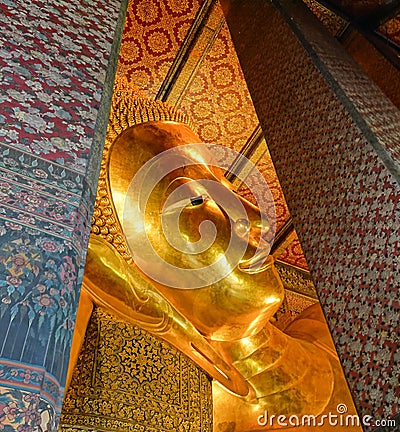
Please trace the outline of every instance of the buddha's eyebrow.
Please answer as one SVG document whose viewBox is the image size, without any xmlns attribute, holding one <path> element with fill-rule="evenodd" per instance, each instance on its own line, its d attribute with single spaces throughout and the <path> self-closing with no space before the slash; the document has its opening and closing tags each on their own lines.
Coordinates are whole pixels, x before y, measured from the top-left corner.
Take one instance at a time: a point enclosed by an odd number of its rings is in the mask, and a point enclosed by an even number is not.
<svg viewBox="0 0 400 432">
<path fill-rule="evenodd" d="M 203 203 L 204 202 L 204 198 L 203 195 L 201 195 L 196 197 L 190 198 L 190 201 L 193 207 L 194 206 L 199 205 Z"/>
<path fill-rule="evenodd" d="M 203 195 L 199 195 L 192 197 L 188 197 L 178 201 L 166 206 L 163 206 L 162 211 L 161 209 L 160 214 L 167 214 L 173 211 L 185 208 L 188 204 L 195 206 L 203 204 L 205 200 L 209 198 L 210 197 L 206 194 L 201 194 Z"/>
</svg>

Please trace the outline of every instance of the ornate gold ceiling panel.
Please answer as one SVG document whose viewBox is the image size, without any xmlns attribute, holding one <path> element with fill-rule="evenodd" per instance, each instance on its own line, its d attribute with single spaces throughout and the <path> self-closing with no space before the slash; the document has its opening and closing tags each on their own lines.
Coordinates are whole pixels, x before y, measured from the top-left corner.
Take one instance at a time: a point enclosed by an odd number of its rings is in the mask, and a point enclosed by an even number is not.
<svg viewBox="0 0 400 432">
<path fill-rule="evenodd" d="M 223 23 L 220 31 L 207 55 L 198 70 L 196 76 L 191 85 L 187 89 L 180 105 L 181 110 L 190 115 L 196 132 L 203 141 L 217 143 L 240 151 L 258 124 L 258 119 L 249 94 L 230 36 L 229 31 L 225 23 L 221 9 L 217 5 L 210 16 L 210 20 Z M 196 49 L 192 52 L 192 56 L 198 55 Z"/>
<path fill-rule="evenodd" d="M 295 234 L 294 238 L 281 255 L 277 256 L 278 259 L 284 262 L 302 269 L 304 270 L 308 270 L 308 266 L 299 240 L 296 233 Z"/>
<path fill-rule="evenodd" d="M 381 26 L 380 26 L 378 30 L 380 34 L 384 35 L 383 36 L 397 44 L 400 48 L 400 15 L 398 15 Z"/>
</svg>

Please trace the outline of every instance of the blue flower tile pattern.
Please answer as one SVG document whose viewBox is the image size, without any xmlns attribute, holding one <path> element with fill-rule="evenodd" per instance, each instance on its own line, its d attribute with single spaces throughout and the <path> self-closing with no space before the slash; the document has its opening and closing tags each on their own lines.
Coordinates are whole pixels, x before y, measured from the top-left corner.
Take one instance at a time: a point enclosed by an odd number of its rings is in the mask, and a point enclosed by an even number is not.
<svg viewBox="0 0 400 432">
<path fill-rule="evenodd" d="M 40 0 L 0 0 L 0 276 L 0 429 L 4 431 L 55 431 L 60 410 L 89 231 L 91 211 L 97 180 L 97 170 L 102 152 L 93 150 L 95 129 L 121 5 L 119 0 L 104 1 L 48 0 L 45 8 Z"/>
</svg>

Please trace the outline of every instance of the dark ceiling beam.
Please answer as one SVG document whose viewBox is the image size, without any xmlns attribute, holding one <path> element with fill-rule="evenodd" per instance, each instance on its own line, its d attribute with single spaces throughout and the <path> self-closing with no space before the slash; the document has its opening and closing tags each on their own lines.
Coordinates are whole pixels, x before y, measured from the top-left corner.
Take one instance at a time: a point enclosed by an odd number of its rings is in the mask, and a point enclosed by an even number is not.
<svg viewBox="0 0 400 432">
<path fill-rule="evenodd" d="M 392 3 L 382 8 L 380 12 L 364 19 L 358 20 L 351 16 L 341 9 L 330 0 L 317 0 L 319 4 L 325 7 L 348 22 L 349 22 L 349 26 L 346 29 L 338 38 L 342 42 L 353 29 L 357 30 L 364 37 L 390 62 L 398 69 L 400 70 L 400 47 L 395 43 L 384 35 L 377 31 L 378 27 L 400 13 L 400 2 L 398 1 Z"/>
<path fill-rule="evenodd" d="M 384 35 L 379 32 L 376 31 L 372 32 L 360 32 L 370 43 L 374 45 L 377 50 L 398 69 L 400 70 L 400 47 Z"/>
<path fill-rule="evenodd" d="M 247 159 L 250 159 L 255 152 L 264 140 L 264 135 L 260 125 L 258 125 L 239 153 L 226 172 L 225 176 L 232 184 L 237 178 L 237 176 L 247 164 Z"/>
<path fill-rule="evenodd" d="M 333 2 L 330 0 L 317 0 L 317 2 L 345 20 L 351 23 L 355 27 L 360 30 L 361 29 L 372 31 L 381 25 L 393 18 L 400 13 L 400 2 L 396 1 L 381 7 L 378 13 L 373 13 L 369 15 L 362 19 L 358 19 L 345 11 L 339 7 Z"/>
<path fill-rule="evenodd" d="M 282 227 L 276 234 L 274 240 L 274 242 L 271 248 L 271 255 L 272 255 L 279 249 L 289 236 L 293 233 L 295 229 L 291 218 L 289 218 Z"/>
<path fill-rule="evenodd" d="M 382 6 L 378 13 L 373 14 L 360 22 L 360 25 L 368 29 L 376 29 L 385 23 L 397 16 L 400 12 L 400 2 L 397 1 L 390 4 Z"/>
</svg>

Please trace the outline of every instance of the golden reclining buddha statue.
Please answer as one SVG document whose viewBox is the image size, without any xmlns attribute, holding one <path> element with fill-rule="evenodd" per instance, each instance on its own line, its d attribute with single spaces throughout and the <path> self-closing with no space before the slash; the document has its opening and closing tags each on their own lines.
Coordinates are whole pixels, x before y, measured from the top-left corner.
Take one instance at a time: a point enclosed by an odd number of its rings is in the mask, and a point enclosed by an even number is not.
<svg viewBox="0 0 400 432">
<path fill-rule="evenodd" d="M 106 139 L 81 298 L 70 364 L 75 365 L 86 328 L 91 303 L 98 305 L 121 320 L 135 325 L 179 350 L 213 380 L 214 432 L 241 432 L 289 429 L 302 431 L 314 429 L 301 424 L 302 416 L 315 416 L 318 422 L 325 413 L 339 414 L 339 406 L 345 406 L 349 414 L 356 413 L 322 314 L 317 307 L 313 307 L 294 321 L 284 334 L 270 322 L 284 299 L 284 289 L 262 233 L 268 231 L 268 223 L 257 207 L 237 195 L 205 145 L 190 146 L 200 140 L 189 127 L 183 114 L 167 105 L 140 97 L 132 91 L 117 89 L 115 95 Z M 230 247 L 242 250 L 240 261 L 227 258 L 226 250 Z M 180 150 L 172 159 L 156 157 L 176 148 Z M 203 240 L 211 233 L 212 241 L 204 245 Z M 327 421 L 324 427 L 315 430 L 331 430 Z M 135 183 L 138 173 L 142 173 L 141 182 Z M 139 190 L 145 194 L 145 201 L 141 202 Z"/>
</svg>

